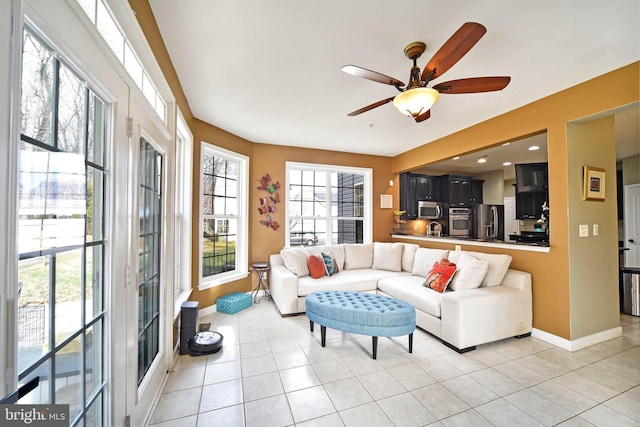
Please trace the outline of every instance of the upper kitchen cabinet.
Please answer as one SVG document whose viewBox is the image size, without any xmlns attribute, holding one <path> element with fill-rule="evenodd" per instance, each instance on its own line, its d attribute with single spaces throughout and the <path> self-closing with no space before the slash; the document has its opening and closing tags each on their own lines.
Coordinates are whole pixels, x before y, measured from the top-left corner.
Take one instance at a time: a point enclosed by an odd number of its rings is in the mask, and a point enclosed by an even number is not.
<svg viewBox="0 0 640 427">
<path fill-rule="evenodd" d="M 546 192 L 548 187 L 548 182 L 547 178 L 548 174 L 548 163 L 544 162 L 539 163 L 515 164 L 516 180 L 516 192 Z"/>
<path fill-rule="evenodd" d="M 427 175 L 414 175 L 414 179 L 416 180 L 416 194 L 417 200 L 440 201 L 440 194 L 438 182 L 438 177 L 431 176 Z"/>
<path fill-rule="evenodd" d="M 471 188 L 470 203 L 475 204 L 483 204 L 483 186 L 484 180 L 472 179 L 471 182 Z"/>
<path fill-rule="evenodd" d="M 471 203 L 471 177 L 459 175 L 446 175 L 441 177 L 441 195 L 442 199 L 445 203 L 448 202 L 450 207 L 469 207 Z"/>
<path fill-rule="evenodd" d="M 411 173 L 400 173 L 400 186 L 399 190 L 400 196 L 400 203 L 399 201 L 400 210 L 406 211 L 402 219 L 414 219 L 418 218 L 417 205 L 418 200 L 440 201 L 440 191 L 438 177 Z"/>
</svg>

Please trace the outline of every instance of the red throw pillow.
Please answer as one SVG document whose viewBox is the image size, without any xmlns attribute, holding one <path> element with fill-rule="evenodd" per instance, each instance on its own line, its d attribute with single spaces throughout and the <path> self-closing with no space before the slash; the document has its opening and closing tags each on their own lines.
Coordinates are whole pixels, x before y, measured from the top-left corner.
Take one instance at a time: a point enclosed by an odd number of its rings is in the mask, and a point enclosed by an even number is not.
<svg viewBox="0 0 640 427">
<path fill-rule="evenodd" d="M 326 271 L 325 264 L 321 256 L 310 255 L 308 259 L 308 266 L 309 272 L 312 277 L 316 279 L 326 275 Z"/>
<path fill-rule="evenodd" d="M 445 259 L 442 260 L 434 264 L 425 281 L 424 286 L 428 287 L 442 294 L 446 289 L 452 278 L 456 270 L 456 265 Z"/>
</svg>

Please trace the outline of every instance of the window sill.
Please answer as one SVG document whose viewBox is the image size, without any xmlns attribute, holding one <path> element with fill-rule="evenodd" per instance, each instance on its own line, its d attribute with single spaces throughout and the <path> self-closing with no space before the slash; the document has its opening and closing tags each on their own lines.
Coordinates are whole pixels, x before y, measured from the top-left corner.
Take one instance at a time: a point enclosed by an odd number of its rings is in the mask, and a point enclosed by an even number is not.
<svg viewBox="0 0 640 427">
<path fill-rule="evenodd" d="M 177 319 L 180 314 L 181 308 L 182 303 L 187 301 L 192 292 L 192 289 L 188 289 L 190 290 L 183 291 L 174 297 L 174 318 L 173 316 L 174 321 Z"/>
<path fill-rule="evenodd" d="M 209 279 L 205 282 L 201 282 L 198 286 L 198 290 L 201 291 L 226 284 L 228 283 L 246 278 L 250 274 L 246 271 L 241 272 L 237 272 L 217 278 Z"/>
</svg>

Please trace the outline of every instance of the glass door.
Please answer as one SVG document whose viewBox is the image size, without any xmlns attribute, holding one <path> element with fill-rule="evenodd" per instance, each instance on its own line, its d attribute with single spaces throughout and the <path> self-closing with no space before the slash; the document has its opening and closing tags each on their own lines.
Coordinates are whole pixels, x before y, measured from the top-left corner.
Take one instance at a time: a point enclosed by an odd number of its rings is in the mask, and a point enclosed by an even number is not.
<svg viewBox="0 0 640 427">
<path fill-rule="evenodd" d="M 107 105 L 82 79 L 33 33 L 25 29 L 23 34 L 21 120 L 18 162 L 18 322 L 17 326 L 18 380 L 21 385 L 36 377 L 40 380 L 38 387 L 17 403 L 48 404 L 69 404 L 70 426 L 83 425 L 99 426 L 105 424 L 106 379 L 105 374 L 105 249 L 107 242 L 105 237 L 106 209 L 105 188 L 107 180 L 105 157 L 107 146 Z"/>
</svg>

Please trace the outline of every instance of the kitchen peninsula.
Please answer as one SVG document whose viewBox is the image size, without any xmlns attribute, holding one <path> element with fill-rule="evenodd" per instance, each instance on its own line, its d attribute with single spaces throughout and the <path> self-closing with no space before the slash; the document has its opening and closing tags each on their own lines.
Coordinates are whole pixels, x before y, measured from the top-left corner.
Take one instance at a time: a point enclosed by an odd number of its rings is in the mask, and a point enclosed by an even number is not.
<svg viewBox="0 0 640 427">
<path fill-rule="evenodd" d="M 404 234 L 392 233 L 391 236 L 395 241 L 399 239 L 404 241 L 441 243 L 454 245 L 452 249 L 459 245 L 498 248 L 516 250 L 535 252 L 544 252 L 548 253 L 550 249 L 549 243 L 525 243 L 513 241 L 493 241 L 469 238 L 461 238 L 449 236 L 443 237 L 434 237 L 425 235 L 413 234 Z"/>
</svg>

